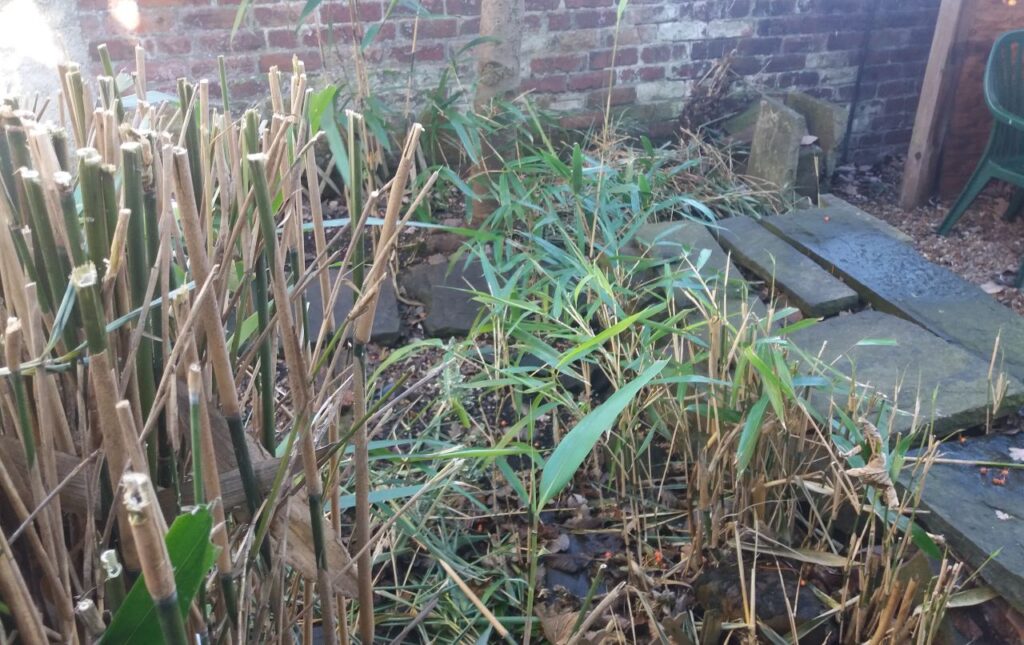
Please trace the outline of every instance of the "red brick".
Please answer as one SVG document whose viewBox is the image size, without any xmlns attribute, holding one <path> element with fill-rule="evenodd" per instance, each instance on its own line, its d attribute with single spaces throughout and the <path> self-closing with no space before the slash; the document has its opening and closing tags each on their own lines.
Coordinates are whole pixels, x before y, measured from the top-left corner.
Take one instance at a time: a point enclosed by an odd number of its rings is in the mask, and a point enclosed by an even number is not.
<svg viewBox="0 0 1024 645">
<path fill-rule="evenodd" d="M 620 67 L 633 65 L 637 63 L 638 59 L 638 52 L 636 48 L 623 48 L 616 51 L 614 50 L 595 51 L 590 53 L 589 60 L 589 65 L 590 69 L 595 70 L 605 69 L 613 65 Z"/>
<path fill-rule="evenodd" d="M 779 37 L 772 37 L 760 38 L 755 37 L 740 39 L 735 47 L 740 55 L 766 55 L 778 53 L 781 49 L 783 39 Z"/>
<path fill-rule="evenodd" d="M 610 105 L 615 106 L 624 105 L 636 102 L 636 87 L 616 87 L 608 90 L 593 92 L 587 96 L 587 105 L 592 108 L 602 108 L 608 103 L 610 90 L 611 94 Z"/>
<path fill-rule="evenodd" d="M 531 62 L 531 69 L 534 73 L 541 74 L 552 74 L 562 72 L 572 72 L 582 69 L 584 64 L 584 57 L 581 55 L 561 55 L 557 56 L 542 57 L 534 58 Z"/>
<path fill-rule="evenodd" d="M 645 46 L 641 52 L 641 60 L 645 63 L 651 63 L 666 62 L 670 60 L 671 52 L 671 47 L 666 45 Z"/>
<path fill-rule="evenodd" d="M 560 0 L 525 0 L 525 9 L 527 12 L 534 11 L 551 11 L 559 8 Z"/>
<path fill-rule="evenodd" d="M 147 81 L 175 81 L 179 78 L 191 76 L 189 67 L 185 62 L 173 59 L 147 60 L 146 67 L 146 71 Z"/>
<path fill-rule="evenodd" d="M 456 19 L 452 18 L 422 19 L 418 21 L 410 21 L 402 23 L 400 31 L 407 38 L 412 38 L 415 30 L 417 39 L 432 38 L 451 38 L 458 34 L 458 23 Z"/>
<path fill-rule="evenodd" d="M 230 29 L 233 27 L 236 15 L 236 9 L 228 7 L 209 7 L 191 10 L 185 14 L 182 20 L 183 25 L 197 29 L 216 30 Z"/>
<path fill-rule="evenodd" d="M 609 73 L 605 71 L 596 71 L 570 75 L 568 82 L 568 89 L 572 91 L 583 91 L 603 88 L 609 86 Z"/>
<path fill-rule="evenodd" d="M 548 29 L 551 31 L 563 31 L 571 29 L 572 25 L 571 15 L 566 13 L 553 13 L 548 15 Z"/>
<path fill-rule="evenodd" d="M 224 64 L 230 78 L 238 75 L 252 75 L 257 73 L 257 58 L 252 55 L 224 55 Z M 219 77 L 219 70 L 218 55 L 213 54 L 191 62 L 191 76 L 214 78 Z"/>
<path fill-rule="evenodd" d="M 159 54 L 181 55 L 190 53 L 192 49 L 192 40 L 190 37 L 165 35 L 151 40 L 155 46 L 155 50 Z M 147 45 L 147 51 L 154 51 L 148 44 Z"/>
<path fill-rule="evenodd" d="M 619 71 L 619 78 L 623 83 L 646 82 L 661 80 L 665 78 L 665 68 L 660 66 L 647 66 L 649 67 L 627 68 Z"/>
<path fill-rule="evenodd" d="M 567 9 L 588 8 L 610 7 L 614 5 L 615 0 L 565 0 L 565 5 Z"/>
<path fill-rule="evenodd" d="M 287 53 L 273 53 L 265 54 L 259 57 L 259 71 L 264 73 L 270 70 L 271 66 L 276 66 L 282 71 L 286 72 L 291 70 L 292 66 L 292 51 Z M 294 52 L 305 64 L 307 71 L 316 71 L 322 67 L 322 62 L 320 53 L 315 50 L 306 50 L 308 51 Z"/>
<path fill-rule="evenodd" d="M 255 79 L 230 82 L 230 95 L 232 99 L 249 100 L 266 96 L 268 92 L 265 82 Z"/>
<path fill-rule="evenodd" d="M 347 23 L 351 21 L 352 17 L 351 6 L 347 3 L 335 3 L 325 4 L 320 7 L 321 20 L 325 23 Z M 356 17 L 359 21 L 374 22 L 381 20 L 382 16 L 382 5 L 378 2 L 359 2 Z"/>
<path fill-rule="evenodd" d="M 590 128 L 599 123 L 604 118 L 601 112 L 589 112 L 585 113 L 575 114 L 563 117 L 559 121 L 562 127 L 569 129 L 579 129 L 581 130 Z"/>
<path fill-rule="evenodd" d="M 480 0 L 445 0 L 445 8 L 444 13 L 449 16 L 470 16 L 479 15 L 480 11 Z"/>
<path fill-rule="evenodd" d="M 616 22 L 616 11 L 608 9 L 587 9 L 573 12 L 574 25 L 578 28 L 588 28 L 607 27 L 614 26 Z"/>
<path fill-rule="evenodd" d="M 94 60 L 99 61 L 98 45 L 106 44 L 109 55 L 112 61 L 129 61 L 134 60 L 135 54 L 135 46 L 139 43 L 138 39 L 130 37 L 117 37 L 94 41 L 90 42 L 89 47 L 90 57 Z"/>
<path fill-rule="evenodd" d="M 299 37 L 295 29 L 273 29 L 267 31 L 267 36 L 268 46 L 272 48 L 294 48 L 298 45 Z"/>
<path fill-rule="evenodd" d="M 137 6 L 141 9 L 152 7 L 171 7 L 194 6 L 201 6 L 210 4 L 208 0 L 137 0 Z"/>
<path fill-rule="evenodd" d="M 532 91 L 540 93 L 560 93 L 565 91 L 567 86 L 565 74 L 558 76 L 552 76 L 537 78 L 531 78 L 522 82 L 520 86 L 520 91 Z"/>
<path fill-rule="evenodd" d="M 391 55 L 393 59 L 403 63 L 408 63 L 414 60 L 418 62 L 440 61 L 444 60 L 444 45 L 437 43 L 426 45 L 418 45 L 415 51 L 412 50 L 412 45 L 404 45 L 391 48 Z"/>
</svg>

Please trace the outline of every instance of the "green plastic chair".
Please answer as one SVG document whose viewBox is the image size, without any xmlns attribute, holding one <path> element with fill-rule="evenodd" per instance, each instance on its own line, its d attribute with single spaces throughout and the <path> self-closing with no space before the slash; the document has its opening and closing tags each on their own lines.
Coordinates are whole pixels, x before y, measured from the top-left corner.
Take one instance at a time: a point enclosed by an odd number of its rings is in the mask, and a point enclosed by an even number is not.
<svg viewBox="0 0 1024 645">
<path fill-rule="evenodd" d="M 986 149 L 975 171 L 938 230 L 939 235 L 946 235 L 991 180 L 998 179 L 1013 184 L 1016 189 L 1004 216 L 1012 219 L 1024 206 L 1024 29 L 1003 33 L 995 42 L 986 66 L 984 78 L 984 96 L 994 121 Z M 1016 287 L 1021 288 L 1024 284 L 1024 263 L 1023 261 L 1016 280 Z"/>
</svg>

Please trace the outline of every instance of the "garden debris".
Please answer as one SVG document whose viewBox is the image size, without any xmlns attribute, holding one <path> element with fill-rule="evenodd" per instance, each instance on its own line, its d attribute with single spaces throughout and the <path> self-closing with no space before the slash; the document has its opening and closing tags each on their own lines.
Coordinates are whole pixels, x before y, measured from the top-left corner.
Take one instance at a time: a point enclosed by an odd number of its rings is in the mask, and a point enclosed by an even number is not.
<svg viewBox="0 0 1024 645">
<path fill-rule="evenodd" d="M 804 580 L 793 569 L 782 567 L 758 567 L 751 581 L 751 572 L 745 569 L 742 574 L 735 565 L 726 565 L 704 571 L 693 583 L 696 600 L 705 612 L 713 612 L 727 622 L 745 620 L 744 606 L 755 604 L 756 619 L 779 633 L 786 634 L 791 631 L 791 618 L 798 628 L 822 615 L 828 609 L 813 590 L 811 585 Z M 807 642 L 821 642 L 821 638 L 808 635 Z"/>
<path fill-rule="evenodd" d="M 899 497 L 890 476 L 887 461 L 887 447 L 876 426 L 865 418 L 858 418 L 858 426 L 865 439 L 869 454 L 866 466 L 851 468 L 846 470 L 847 475 L 860 480 L 867 485 L 873 486 L 882 491 L 885 503 L 890 508 L 897 508 L 899 504 Z M 849 451 L 841 455 L 845 460 L 862 454 L 864 444 L 858 444 Z"/>
</svg>

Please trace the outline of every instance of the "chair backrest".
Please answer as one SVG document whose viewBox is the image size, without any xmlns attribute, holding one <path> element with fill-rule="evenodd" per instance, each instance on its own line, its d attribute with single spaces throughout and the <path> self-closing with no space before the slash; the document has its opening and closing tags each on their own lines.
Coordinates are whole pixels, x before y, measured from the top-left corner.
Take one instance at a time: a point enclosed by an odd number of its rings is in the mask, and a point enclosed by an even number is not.
<svg viewBox="0 0 1024 645">
<path fill-rule="evenodd" d="M 986 98 L 990 105 L 1006 111 L 1009 115 L 1024 119 L 1024 29 L 1003 33 L 995 42 L 988 61 L 985 86 Z"/>
</svg>

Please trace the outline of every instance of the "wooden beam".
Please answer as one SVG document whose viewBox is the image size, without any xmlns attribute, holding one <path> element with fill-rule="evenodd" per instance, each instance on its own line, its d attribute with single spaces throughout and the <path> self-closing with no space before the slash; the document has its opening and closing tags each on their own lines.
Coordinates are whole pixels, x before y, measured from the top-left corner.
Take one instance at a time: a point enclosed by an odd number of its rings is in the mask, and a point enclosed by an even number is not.
<svg viewBox="0 0 1024 645">
<path fill-rule="evenodd" d="M 944 128 L 943 113 L 947 99 L 956 82 L 954 49 L 965 34 L 961 22 L 964 6 L 977 0 L 942 0 L 939 10 L 931 48 L 916 114 L 912 137 L 906 160 L 902 185 L 900 203 L 903 208 L 910 209 L 920 205 L 929 198 L 933 190 Z"/>
</svg>

